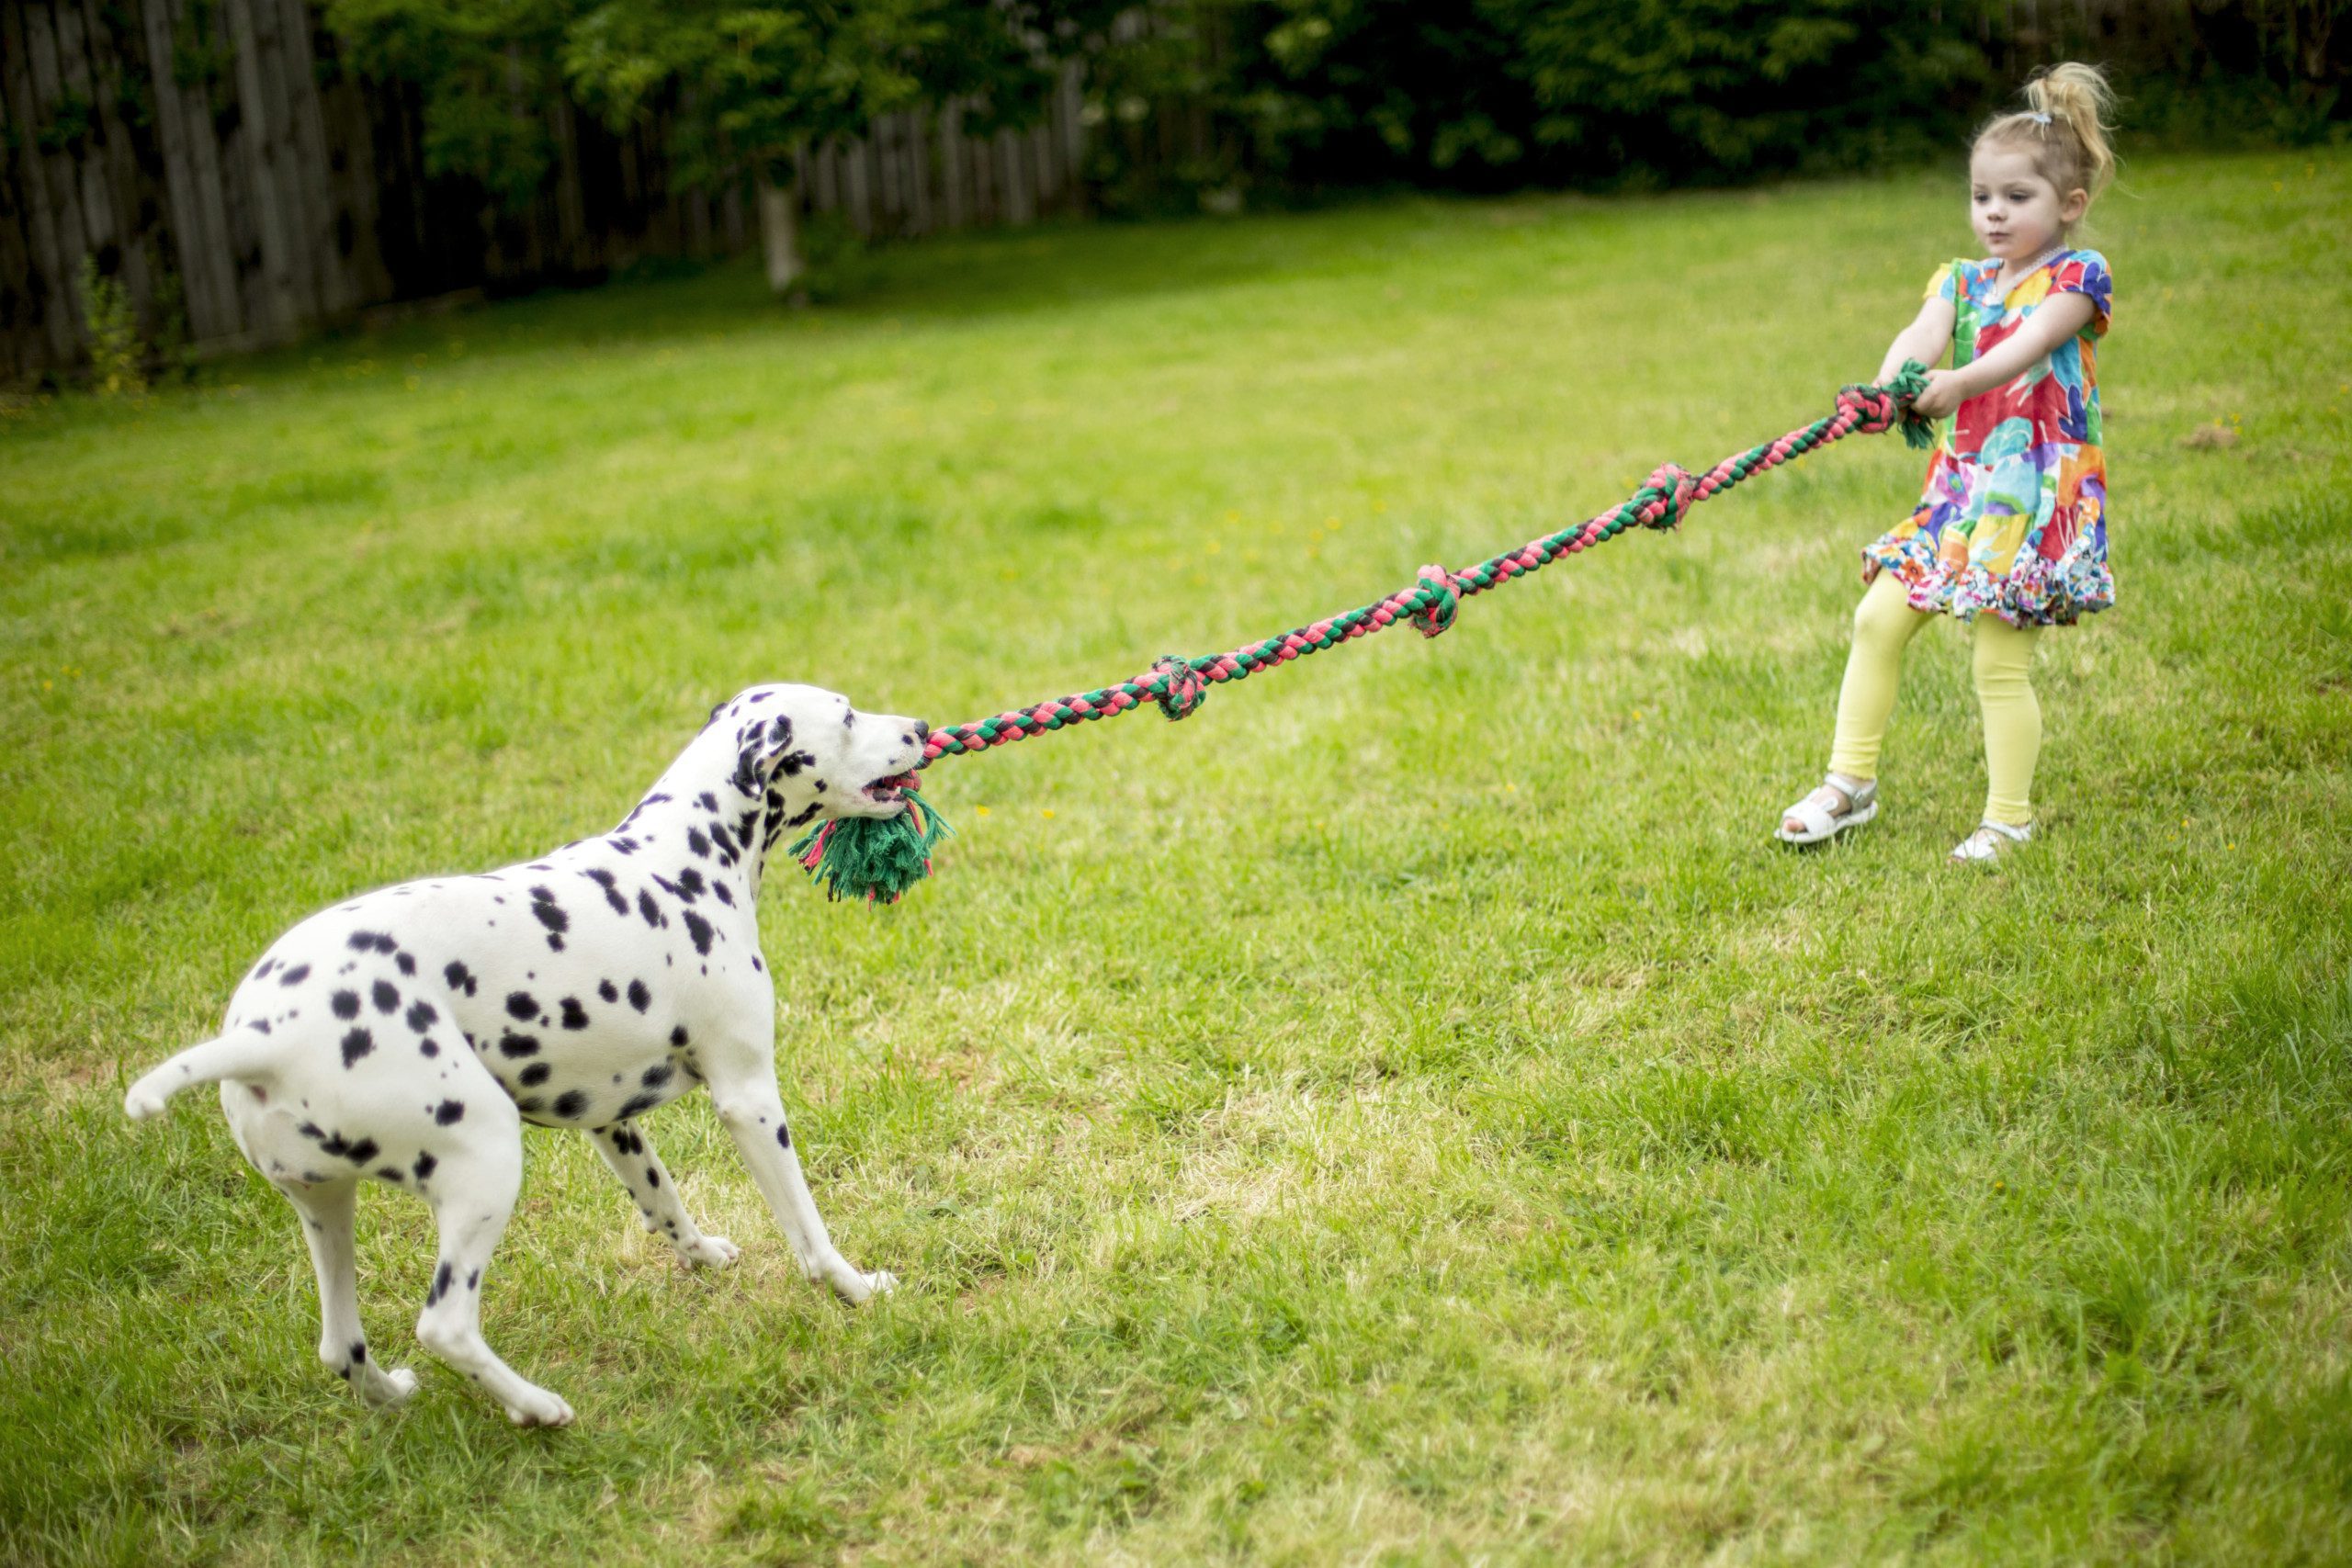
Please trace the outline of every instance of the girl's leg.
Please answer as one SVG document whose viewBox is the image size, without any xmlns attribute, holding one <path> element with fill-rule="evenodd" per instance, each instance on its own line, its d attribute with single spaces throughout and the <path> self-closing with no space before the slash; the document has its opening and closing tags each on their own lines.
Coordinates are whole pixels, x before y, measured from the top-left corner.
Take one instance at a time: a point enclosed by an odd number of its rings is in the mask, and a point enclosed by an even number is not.
<svg viewBox="0 0 2352 1568">
<path fill-rule="evenodd" d="M 1896 699 L 1901 657 L 1908 642 L 1931 617 L 1909 606 L 1903 583 L 1894 572 L 1881 570 L 1857 607 L 1849 657 L 1841 689 L 1829 770 L 1834 773 L 1864 783 L 1876 778 L 1880 749 Z"/>
<path fill-rule="evenodd" d="M 1988 781 L 1984 820 L 2018 828 L 2032 821 L 2031 784 L 2042 735 L 2041 710 L 2030 677 L 2030 660 L 2040 627 L 2017 628 L 1987 613 L 1975 618 L 1973 640 L 1973 671 L 1984 730 Z"/>
</svg>

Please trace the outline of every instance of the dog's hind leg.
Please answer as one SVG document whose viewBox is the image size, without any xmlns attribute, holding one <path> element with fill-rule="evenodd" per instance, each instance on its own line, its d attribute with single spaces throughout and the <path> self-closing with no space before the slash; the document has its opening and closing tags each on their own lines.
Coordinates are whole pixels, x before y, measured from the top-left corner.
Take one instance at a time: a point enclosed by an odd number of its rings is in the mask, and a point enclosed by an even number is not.
<svg viewBox="0 0 2352 1568">
<path fill-rule="evenodd" d="M 750 1073 L 739 1077 L 706 1056 L 705 1066 L 716 1108 L 809 1279 L 827 1281 L 840 1296 L 854 1304 L 894 1288 L 898 1280 L 888 1272 L 862 1273 L 835 1249 L 805 1180 L 773 1078 L 772 1056 L 764 1077 Z"/>
<path fill-rule="evenodd" d="M 519 1427 L 570 1425 L 574 1414 L 566 1401 L 516 1374 L 488 1345 L 480 1328 L 481 1291 L 484 1272 L 511 1216 L 521 1180 L 519 1120 L 507 1106 L 514 1126 L 505 1144 L 480 1138 L 441 1157 L 433 1201 L 440 1244 L 434 1276 L 416 1329 L 420 1342 L 435 1355 L 486 1389 Z"/>
<path fill-rule="evenodd" d="M 664 1236 L 689 1265 L 724 1267 L 736 1260 L 740 1249 L 726 1238 L 704 1235 L 687 1213 L 666 1169 L 640 1130 L 629 1122 L 617 1122 L 590 1131 L 591 1143 L 631 1194 L 649 1231 Z"/>
<path fill-rule="evenodd" d="M 417 1385 L 414 1373 L 405 1369 L 387 1370 L 369 1358 L 357 1310 L 354 1229 L 356 1181 L 349 1179 L 323 1184 L 276 1183 L 300 1215 L 316 1275 L 322 1319 L 319 1356 L 328 1368 L 345 1379 L 365 1404 L 380 1406 L 397 1404 L 408 1398 Z"/>
</svg>

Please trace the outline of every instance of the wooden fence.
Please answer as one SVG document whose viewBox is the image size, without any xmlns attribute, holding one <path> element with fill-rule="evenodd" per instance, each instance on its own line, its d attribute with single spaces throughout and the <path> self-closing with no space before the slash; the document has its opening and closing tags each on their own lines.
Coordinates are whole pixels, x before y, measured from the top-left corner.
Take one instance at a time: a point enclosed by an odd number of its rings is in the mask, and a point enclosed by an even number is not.
<svg viewBox="0 0 2352 1568">
<path fill-rule="evenodd" d="M 126 294 L 147 342 L 206 355 L 282 344 L 398 301 L 590 280 L 644 258 L 732 254 L 758 243 L 749 184 L 684 189 L 669 182 L 660 119 L 618 135 L 560 99 L 537 111 L 556 156 L 528 207 L 512 211 L 470 180 L 425 173 L 421 107 L 413 89 L 365 80 L 345 68 L 311 0 L 0 0 L 0 382 L 76 366 L 85 355 L 85 261 Z M 1066 73 L 1041 125 L 978 138 L 961 132 L 958 107 L 882 118 L 865 137 L 815 147 L 802 157 L 797 190 L 806 210 L 841 213 L 861 236 L 889 237 L 987 224 L 1023 224 L 1080 207 L 1084 131 L 1076 70 Z"/>
</svg>

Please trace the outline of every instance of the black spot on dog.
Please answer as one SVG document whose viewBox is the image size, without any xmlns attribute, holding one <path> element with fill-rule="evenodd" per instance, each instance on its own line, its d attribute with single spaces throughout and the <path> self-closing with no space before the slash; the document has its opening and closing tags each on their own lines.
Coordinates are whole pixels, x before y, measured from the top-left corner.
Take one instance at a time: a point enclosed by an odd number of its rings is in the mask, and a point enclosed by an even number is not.
<svg viewBox="0 0 2352 1568">
<path fill-rule="evenodd" d="M 822 808 L 820 803 L 811 803 L 808 807 L 785 820 L 781 827 L 786 829 L 800 828 L 815 818 Z"/>
<path fill-rule="evenodd" d="M 632 979 L 628 989 L 628 999 L 634 1010 L 642 1014 L 650 1008 L 652 994 L 641 979 Z"/>
<path fill-rule="evenodd" d="M 542 1097 L 533 1096 L 516 1101 L 518 1111 L 526 1115 L 535 1115 L 545 1108 L 545 1101 Z"/>
<path fill-rule="evenodd" d="M 642 1139 L 632 1130 L 624 1126 L 616 1126 L 606 1129 L 615 1151 L 627 1155 L 634 1155 L 642 1152 L 644 1146 Z"/>
<path fill-rule="evenodd" d="M 570 923 L 568 915 L 556 901 L 552 891 L 543 886 L 535 886 L 530 890 L 533 901 L 531 910 L 534 917 L 551 933 L 561 933 L 567 931 Z"/>
<path fill-rule="evenodd" d="M 517 990 L 509 994 L 505 1000 L 505 1010 L 509 1016 L 518 1021 L 530 1021 L 539 1016 L 540 1009 L 535 999 L 528 993 Z"/>
<path fill-rule="evenodd" d="M 663 914 L 649 891 L 640 889 L 636 907 L 649 927 L 659 927 L 666 923 Z"/>
<path fill-rule="evenodd" d="M 420 1182 L 427 1179 L 437 1166 L 437 1157 L 431 1153 L 421 1151 L 412 1168 L 413 1178 Z"/>
<path fill-rule="evenodd" d="M 618 1113 L 618 1119 L 626 1120 L 659 1106 L 662 1102 L 661 1096 L 650 1094 L 633 1096 L 622 1105 Z"/>
<path fill-rule="evenodd" d="M 695 803 L 705 810 L 715 812 L 718 809 L 716 798 L 712 793 L 706 791 L 696 796 Z"/>
<path fill-rule="evenodd" d="M 364 1165 L 370 1161 L 380 1152 L 379 1147 L 372 1139 L 363 1138 L 348 1147 L 344 1156 L 355 1165 Z"/>
<path fill-rule="evenodd" d="M 803 769 L 816 762 L 815 754 L 806 751 L 798 751 L 786 754 L 780 759 L 778 765 L 780 771 L 786 777 L 797 776 Z"/>
<path fill-rule="evenodd" d="M 434 1112 L 436 1124 L 444 1126 L 452 1125 L 462 1120 L 465 1113 L 465 1105 L 454 1100 L 444 1100 Z"/>
<path fill-rule="evenodd" d="M 682 917 L 693 942 L 698 953 L 708 954 L 714 932 L 711 925 L 692 910 L 682 911 Z"/>
<path fill-rule="evenodd" d="M 652 879 L 657 886 L 685 903 L 691 903 L 695 893 L 688 890 L 679 883 L 674 883 L 656 874 Z"/>
<path fill-rule="evenodd" d="M 518 1081 L 526 1087 L 536 1087 L 543 1083 L 552 1075 L 552 1065 L 539 1061 L 525 1067 L 518 1076 Z"/>
<path fill-rule="evenodd" d="M 723 882 L 713 884 L 712 891 L 722 904 L 730 907 L 735 903 L 729 887 Z"/>
<path fill-rule="evenodd" d="M 601 887 L 606 901 L 616 913 L 626 916 L 629 907 L 627 898 L 616 888 L 616 879 L 611 872 L 597 867 L 583 874 Z"/>
<path fill-rule="evenodd" d="M 598 994 L 603 1000 L 608 1003 L 617 1002 L 619 995 L 618 991 L 610 978 L 599 980 Z"/>
<path fill-rule="evenodd" d="M 481 1271 L 478 1269 L 469 1272 L 466 1282 L 467 1288 L 470 1291 L 478 1289 Z"/>
<path fill-rule="evenodd" d="M 433 1306 L 447 1292 L 454 1275 L 453 1266 L 444 1259 L 438 1266 L 428 1292 L 426 1306 Z"/>
<path fill-rule="evenodd" d="M 633 854 L 639 846 L 634 840 L 625 838 L 616 838 L 610 840 L 612 847 L 619 853 L 625 856 Z"/>
<path fill-rule="evenodd" d="M 438 1043 L 428 1038 L 421 1042 L 419 1049 L 421 1055 L 428 1058 L 437 1057 L 439 1051 Z"/>
<path fill-rule="evenodd" d="M 656 1168 L 649 1167 L 644 1174 L 649 1190 L 659 1190 L 661 1184 L 660 1172 Z"/>
<path fill-rule="evenodd" d="M 359 953 L 375 952 L 388 953 L 394 952 L 398 944 L 390 935 L 362 931 L 352 932 L 346 942 L 347 949 Z"/>
<path fill-rule="evenodd" d="M 397 1010 L 401 998 L 397 987 L 388 980 L 379 979 L 373 984 L 370 994 L 372 1001 L 379 1011 L 388 1013 Z"/>
<path fill-rule="evenodd" d="M 445 981 L 452 990 L 462 990 L 469 997 L 476 993 L 478 982 L 462 962 L 453 961 L 445 967 L 444 974 Z"/>
<path fill-rule="evenodd" d="M 707 858 L 711 851 L 711 841 L 699 829 L 690 827 L 687 833 L 687 842 L 691 852 L 699 858 Z"/>
<path fill-rule="evenodd" d="M 347 1021 L 356 1017 L 360 1010 L 360 999 L 356 992 L 346 989 L 339 989 L 331 998 L 331 1009 L 336 1017 Z"/>
<path fill-rule="evenodd" d="M 536 1037 L 509 1031 L 502 1033 L 497 1044 L 501 1054 L 510 1058 L 521 1058 L 536 1055 L 540 1050 L 540 1041 Z"/>
<path fill-rule="evenodd" d="M 589 1027 L 590 1018 L 582 1005 L 576 998 L 568 997 L 561 998 L 561 1027 L 568 1031 L 580 1031 Z"/>
<path fill-rule="evenodd" d="M 363 1341 L 353 1341 L 349 1349 L 349 1359 L 356 1364 L 365 1363 L 367 1357 L 367 1350 Z"/>
<path fill-rule="evenodd" d="M 674 1074 L 674 1067 L 671 1063 L 663 1062 L 653 1065 L 645 1069 L 640 1077 L 641 1086 L 648 1089 L 659 1089 L 667 1084 Z"/>
<path fill-rule="evenodd" d="M 683 868 L 679 874 L 678 885 L 689 897 L 698 896 L 707 891 L 707 887 L 701 874 L 694 867 Z"/>
<path fill-rule="evenodd" d="M 264 958 L 251 973 L 251 978 L 257 980 L 265 977 L 274 967 L 277 961 L 273 958 Z"/>
<path fill-rule="evenodd" d="M 344 1064 L 348 1069 L 374 1050 L 374 1043 L 370 1032 L 363 1027 L 356 1027 L 346 1033 L 341 1042 L 341 1049 Z"/>
<path fill-rule="evenodd" d="M 395 956 L 395 965 L 403 976 L 413 976 L 416 971 L 416 964 L 413 957 L 405 952 L 401 952 Z"/>
<path fill-rule="evenodd" d="M 670 1036 L 670 1045 L 673 1048 L 683 1048 L 688 1044 L 688 1032 L 684 1025 L 681 1024 L 674 1027 Z"/>
<path fill-rule="evenodd" d="M 379 1168 L 374 1174 L 379 1179 L 392 1184 L 401 1184 L 403 1180 L 403 1174 L 396 1168 L 388 1166 Z"/>
<path fill-rule="evenodd" d="M 556 1115 L 568 1120 L 579 1118 L 587 1110 L 588 1097 L 584 1091 L 575 1089 L 558 1096 L 553 1108 Z"/>
<path fill-rule="evenodd" d="M 428 1001 L 420 998 L 409 1008 L 403 1019 L 413 1032 L 421 1034 L 426 1032 L 438 1020 L 438 1010 Z"/>
<path fill-rule="evenodd" d="M 777 1130 L 777 1141 L 781 1148 L 788 1149 L 792 1146 L 787 1124 L 780 1122 Z"/>
</svg>

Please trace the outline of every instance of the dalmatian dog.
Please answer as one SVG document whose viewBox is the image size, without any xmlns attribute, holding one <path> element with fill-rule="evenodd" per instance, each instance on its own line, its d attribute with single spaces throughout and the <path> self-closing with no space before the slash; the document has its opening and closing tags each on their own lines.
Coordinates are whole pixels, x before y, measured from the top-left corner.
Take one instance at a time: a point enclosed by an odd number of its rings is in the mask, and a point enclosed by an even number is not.
<svg viewBox="0 0 2352 1568">
<path fill-rule="evenodd" d="M 487 1344 L 479 1327 L 482 1280 L 520 1190 L 523 1122 L 583 1129 L 654 1231 L 689 1265 L 726 1266 L 739 1255 L 734 1244 L 699 1230 L 637 1119 L 702 1083 L 806 1272 L 854 1303 L 893 1287 L 890 1274 L 860 1272 L 835 1249 L 803 1178 L 775 1078 L 774 983 L 762 956 L 755 908 L 765 855 L 781 835 L 830 818 L 897 816 L 929 727 L 914 719 L 859 713 L 843 697 L 805 685 L 752 687 L 715 709 L 708 724 L 617 828 L 517 867 L 382 888 L 307 919 L 274 943 L 235 990 L 220 1035 L 176 1055 L 130 1087 L 124 1108 L 134 1121 L 158 1117 L 177 1090 L 216 1081 L 231 1131 L 243 1155 L 300 1214 L 322 1299 L 321 1359 L 372 1405 L 405 1400 L 416 1377 L 369 1358 L 357 1313 L 354 1235 L 355 1192 L 364 1179 L 414 1192 L 433 1207 L 438 1258 L 416 1331 L 425 1348 L 486 1389 L 519 1426 L 562 1426 L 574 1418 L 568 1403 L 514 1372 Z"/>
</svg>

